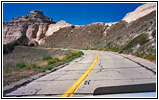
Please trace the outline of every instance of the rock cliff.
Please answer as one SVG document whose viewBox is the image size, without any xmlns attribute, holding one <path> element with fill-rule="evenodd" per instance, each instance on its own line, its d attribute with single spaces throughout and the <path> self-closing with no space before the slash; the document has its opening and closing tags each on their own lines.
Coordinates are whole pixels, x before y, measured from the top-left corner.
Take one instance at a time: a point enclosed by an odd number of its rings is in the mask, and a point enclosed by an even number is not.
<svg viewBox="0 0 159 100">
<path fill-rule="evenodd" d="M 149 58 L 154 57 L 155 57 L 156 51 L 156 4 L 154 3 L 148 3 L 140 6 L 135 10 L 134 11 L 127 14 L 122 20 L 118 22 L 108 23 L 104 23 L 100 22 L 94 23 L 87 25 L 72 25 L 64 21 L 55 22 L 51 19 L 45 16 L 44 15 L 42 11 L 36 10 L 31 11 L 30 14 L 25 16 L 13 18 L 11 22 L 5 22 L 3 25 L 3 43 L 6 44 L 20 39 L 24 35 L 26 35 L 26 38 L 22 41 L 22 45 L 39 45 L 47 47 L 53 47 L 80 48 L 102 48 L 110 50 L 117 51 L 124 53 L 131 53 L 139 56 L 141 55 L 145 57 L 148 56 Z"/>
<path fill-rule="evenodd" d="M 57 22 L 57 23 L 52 20 L 52 19 L 45 16 L 44 15 L 42 11 L 38 10 L 34 10 L 30 11 L 30 14 L 20 17 L 16 17 L 12 19 L 12 20 L 8 22 L 4 22 L 3 25 L 3 44 L 7 44 L 13 42 L 17 40 L 24 34 L 26 35 L 27 41 L 23 42 L 22 46 L 23 45 L 39 45 L 41 39 L 45 38 L 47 36 L 51 35 L 55 32 L 59 30 L 59 29 L 64 27 L 71 26 L 71 25 L 64 21 Z"/>
<path fill-rule="evenodd" d="M 140 6 L 132 12 L 128 13 L 122 20 L 124 20 L 129 23 L 138 19 L 156 10 L 156 3 L 147 3 L 145 4 L 144 4 Z"/>
<path fill-rule="evenodd" d="M 63 28 L 48 37 L 47 37 L 42 41 L 44 41 L 42 45 L 46 47 L 58 47 L 73 48 L 94 49 L 107 50 L 116 51 L 122 53 L 129 53 L 140 57 L 145 58 L 152 60 L 155 59 L 156 55 L 156 10 L 153 9 L 152 11 L 148 10 L 149 9 L 147 8 L 151 8 L 155 6 L 154 4 L 144 4 L 140 6 L 139 6 L 135 11 L 130 14 L 126 15 L 126 17 L 122 20 L 118 22 L 110 23 L 100 23 L 100 22 L 82 26 L 68 27 Z M 139 16 L 139 10 L 140 12 L 145 14 Z M 135 14 L 137 14 L 138 15 L 134 18 Z M 148 11 L 143 11 L 147 9 Z"/>
</svg>

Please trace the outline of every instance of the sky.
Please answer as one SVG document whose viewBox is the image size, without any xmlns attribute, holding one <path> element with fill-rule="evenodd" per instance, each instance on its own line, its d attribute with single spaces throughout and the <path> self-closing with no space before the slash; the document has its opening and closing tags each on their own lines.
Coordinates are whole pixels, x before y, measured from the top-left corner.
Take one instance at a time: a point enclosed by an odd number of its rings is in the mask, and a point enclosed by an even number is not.
<svg viewBox="0 0 159 100">
<path fill-rule="evenodd" d="M 141 3 L 3 3 L 3 20 L 4 22 L 9 21 L 14 17 L 18 17 L 23 16 L 29 14 L 31 10 L 42 10 L 45 16 L 49 16 L 48 17 L 53 19 L 56 23 L 57 22 L 61 20 L 64 20 L 69 23 L 71 24 L 78 25 L 85 25 L 90 24 L 94 22 L 105 22 L 103 23 L 116 22 L 122 20 L 125 15 L 130 12 L 135 10 L 137 7 L 141 5 Z"/>
</svg>

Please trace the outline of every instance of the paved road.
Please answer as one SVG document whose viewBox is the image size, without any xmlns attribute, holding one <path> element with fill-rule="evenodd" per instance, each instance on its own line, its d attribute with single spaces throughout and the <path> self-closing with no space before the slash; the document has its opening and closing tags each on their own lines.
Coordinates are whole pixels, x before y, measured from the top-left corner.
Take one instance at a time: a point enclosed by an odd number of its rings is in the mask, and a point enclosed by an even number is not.
<svg viewBox="0 0 159 100">
<path fill-rule="evenodd" d="M 128 85 L 134 84 L 151 83 L 156 83 L 156 75 L 155 73 L 156 69 L 156 65 L 150 62 L 143 59 L 127 55 L 121 55 L 114 53 L 110 52 L 98 51 L 83 51 L 85 55 L 71 62 L 67 66 L 49 74 L 38 79 L 33 81 L 27 85 L 23 86 L 12 92 L 7 94 L 7 96 L 44 96 L 59 97 L 75 83 L 87 70 L 94 62 L 98 58 L 93 54 L 95 53 L 97 54 L 99 58 L 97 63 L 94 68 L 89 74 L 85 80 L 81 83 L 75 92 L 72 96 L 74 97 L 85 96 L 91 96 L 96 88 L 106 86 Z"/>
</svg>

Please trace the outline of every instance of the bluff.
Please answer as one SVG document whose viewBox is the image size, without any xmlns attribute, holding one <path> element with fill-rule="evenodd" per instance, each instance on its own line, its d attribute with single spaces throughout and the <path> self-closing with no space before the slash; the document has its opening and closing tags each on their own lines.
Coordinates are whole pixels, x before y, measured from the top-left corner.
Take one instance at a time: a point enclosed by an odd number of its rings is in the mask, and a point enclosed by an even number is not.
<svg viewBox="0 0 159 100">
<path fill-rule="evenodd" d="M 24 45 L 39 45 L 41 39 L 43 39 L 45 37 L 53 34 L 53 32 L 57 31 L 62 27 L 70 26 L 72 24 L 69 24 L 64 21 L 57 22 L 57 23 L 52 20 L 53 19 L 46 17 L 48 16 L 44 16 L 43 12 L 39 10 L 34 10 L 30 11 L 30 14 L 20 17 L 16 17 L 12 19 L 12 20 L 8 22 L 4 22 L 3 25 L 3 44 L 6 44 L 11 43 L 16 41 L 20 38 L 25 35 L 25 37 L 21 44 Z"/>
<path fill-rule="evenodd" d="M 56 22 L 55 22 L 51 19 L 45 16 L 44 15 L 42 11 L 34 10 L 30 12 L 30 14 L 25 16 L 13 18 L 11 22 L 5 22 L 3 25 L 3 39 L 4 39 L 3 43 L 6 44 L 19 40 L 22 35 L 26 35 L 25 38 L 22 38 L 22 42 L 19 42 L 23 45 L 38 45 L 46 47 L 78 48 L 83 49 L 99 49 L 117 51 L 123 53 L 130 53 L 145 58 L 147 57 L 151 59 L 155 58 L 156 54 L 156 4 L 154 3 L 147 3 L 142 5 L 137 8 L 132 12 L 128 13 L 121 21 L 117 22 L 109 23 L 105 23 L 101 22 L 89 24 L 90 25 L 72 25 L 64 21 Z"/>
<path fill-rule="evenodd" d="M 140 6 L 133 11 L 126 15 L 121 21 L 112 23 L 101 23 L 103 22 L 89 24 L 89 25 L 70 27 L 66 27 L 61 29 L 50 36 L 45 38 L 43 44 L 40 44 L 46 47 L 59 47 L 87 49 L 94 49 L 107 50 L 116 51 L 122 53 L 130 53 L 134 55 L 152 60 L 156 59 L 156 4 L 152 3 L 147 3 L 149 4 L 144 4 Z"/>
</svg>

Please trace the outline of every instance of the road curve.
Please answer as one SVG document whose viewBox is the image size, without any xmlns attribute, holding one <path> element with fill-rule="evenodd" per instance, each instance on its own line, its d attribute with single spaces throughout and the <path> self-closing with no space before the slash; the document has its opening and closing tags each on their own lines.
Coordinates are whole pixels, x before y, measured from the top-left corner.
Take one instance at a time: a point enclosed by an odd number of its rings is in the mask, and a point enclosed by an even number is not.
<svg viewBox="0 0 159 100">
<path fill-rule="evenodd" d="M 96 88 L 101 87 L 109 86 L 130 85 L 134 84 L 151 83 L 156 83 L 156 66 L 155 64 L 150 62 L 143 59 L 128 55 L 120 54 L 120 55 L 116 53 L 110 52 L 99 51 L 83 50 L 84 54 L 82 57 L 78 58 L 71 62 L 66 66 L 56 71 L 42 77 L 29 83 L 24 86 L 21 87 L 16 90 L 5 95 L 8 96 L 38 96 L 42 97 L 46 96 L 53 97 L 59 97 L 67 91 L 90 67 L 94 62 L 96 58 L 97 57 L 93 54 L 97 54 L 99 57 L 97 64 L 95 66 L 85 79 L 83 81 L 78 88 L 71 96 L 75 97 L 84 96 L 91 96 Z"/>
</svg>

